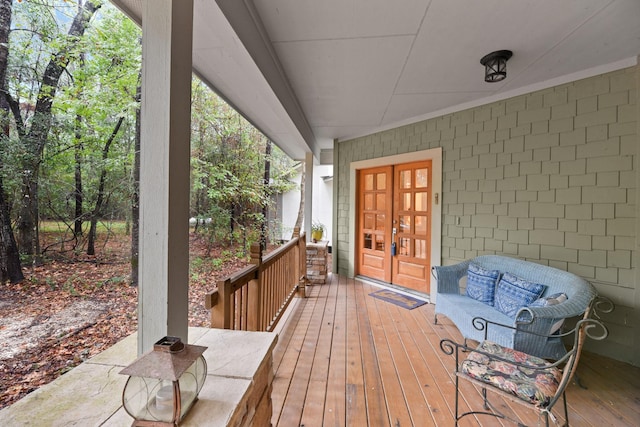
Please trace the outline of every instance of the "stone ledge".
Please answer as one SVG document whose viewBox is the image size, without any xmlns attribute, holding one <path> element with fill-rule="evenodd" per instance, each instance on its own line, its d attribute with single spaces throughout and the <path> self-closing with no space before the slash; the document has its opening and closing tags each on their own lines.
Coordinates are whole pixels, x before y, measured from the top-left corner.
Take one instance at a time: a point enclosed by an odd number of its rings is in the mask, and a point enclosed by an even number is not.
<svg viewBox="0 0 640 427">
<path fill-rule="evenodd" d="M 180 426 L 218 426 L 269 425 L 271 413 L 270 389 L 273 378 L 271 354 L 277 341 L 277 333 L 235 331 L 203 328 L 189 328 L 190 343 L 209 347 L 204 354 L 208 367 L 208 375 L 198 401 Z M 30 425 L 39 426 L 131 426 L 132 419 L 122 407 L 121 396 L 127 377 L 118 373 L 135 359 L 137 334 L 134 333 L 107 350 L 75 368 L 63 376 L 33 392 L 14 404 L 0 411 L 0 425 L 9 427 Z"/>
</svg>

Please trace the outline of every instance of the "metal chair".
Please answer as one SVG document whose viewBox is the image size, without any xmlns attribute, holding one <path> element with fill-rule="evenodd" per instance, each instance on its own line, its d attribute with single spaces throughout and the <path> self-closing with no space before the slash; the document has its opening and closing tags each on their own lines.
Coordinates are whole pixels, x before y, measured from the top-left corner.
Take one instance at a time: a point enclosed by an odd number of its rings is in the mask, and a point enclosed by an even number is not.
<svg viewBox="0 0 640 427">
<path fill-rule="evenodd" d="M 608 331 L 602 322 L 589 316 L 598 317 L 596 307 L 603 312 L 612 312 L 613 306 L 609 300 L 595 299 L 572 330 L 556 335 L 566 340 L 573 337 L 573 344 L 564 357 L 552 363 L 543 359 L 499 345 L 485 339 L 475 349 L 448 339 L 441 340 L 440 347 L 444 353 L 455 356 L 455 426 L 460 419 L 468 415 L 488 415 L 512 421 L 522 426 L 519 421 L 510 418 L 498 411 L 496 407 L 489 402 L 487 391 L 489 390 L 532 409 L 538 413 L 538 417 L 543 417 L 546 426 L 548 427 L 550 417 L 556 425 L 558 420 L 551 411 L 562 397 L 564 409 L 565 425 L 569 426 L 567 404 L 565 392 L 576 371 L 584 343 L 587 337 L 600 341 L 607 337 Z M 470 411 L 459 414 L 459 379 L 467 380 L 480 386 L 484 404 L 484 411 Z M 493 326 L 506 327 L 486 320 L 477 316 L 472 322 L 478 330 L 484 330 L 486 335 L 488 329 Z"/>
</svg>

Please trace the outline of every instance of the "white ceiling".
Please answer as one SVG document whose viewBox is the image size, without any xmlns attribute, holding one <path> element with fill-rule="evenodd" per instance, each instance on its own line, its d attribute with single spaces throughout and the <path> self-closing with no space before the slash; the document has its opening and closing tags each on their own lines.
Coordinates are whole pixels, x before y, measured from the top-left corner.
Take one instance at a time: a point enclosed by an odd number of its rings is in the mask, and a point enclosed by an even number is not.
<svg viewBox="0 0 640 427">
<path fill-rule="evenodd" d="M 556 84 L 635 64 L 640 53 L 640 0 L 329 0 L 194 0 L 194 70 L 222 96 L 293 157 L 302 158 L 307 150 L 319 154 L 320 149 L 332 148 L 334 139 L 343 140 Z M 491 51 L 510 49 L 515 53 L 507 64 L 508 78 L 500 83 L 485 83 L 480 58 Z M 111 0 L 137 21 L 141 21 L 143 0 Z"/>
</svg>

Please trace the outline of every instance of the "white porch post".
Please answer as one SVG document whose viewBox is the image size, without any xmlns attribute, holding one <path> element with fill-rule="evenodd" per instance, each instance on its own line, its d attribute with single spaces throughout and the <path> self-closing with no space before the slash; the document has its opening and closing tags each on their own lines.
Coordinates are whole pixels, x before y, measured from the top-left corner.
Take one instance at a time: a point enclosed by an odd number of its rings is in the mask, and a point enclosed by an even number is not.
<svg viewBox="0 0 640 427">
<path fill-rule="evenodd" d="M 190 127 L 190 107 L 192 62 L 193 0 L 146 0 L 143 5 L 142 21 L 143 41 L 142 107 L 141 136 L 139 282 L 138 313 L 138 354 L 150 350 L 154 342 L 166 335 L 178 336 L 186 343 L 188 338 L 188 238 Z"/>
<path fill-rule="evenodd" d="M 314 172 L 313 161 L 313 153 L 310 152 L 305 155 L 305 202 L 304 206 L 305 210 L 304 215 L 304 227 L 307 237 L 307 241 L 311 241 L 311 231 L 313 208 L 312 209 L 313 197 L 313 176 Z"/>
</svg>

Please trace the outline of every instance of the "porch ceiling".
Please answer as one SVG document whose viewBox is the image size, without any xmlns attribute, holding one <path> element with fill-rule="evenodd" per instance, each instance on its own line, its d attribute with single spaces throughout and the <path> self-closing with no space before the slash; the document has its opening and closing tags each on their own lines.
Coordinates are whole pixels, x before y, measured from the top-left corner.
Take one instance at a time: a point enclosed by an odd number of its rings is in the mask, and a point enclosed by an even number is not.
<svg viewBox="0 0 640 427">
<path fill-rule="evenodd" d="M 534 1 L 486 0 L 481 2 L 469 0 L 335 0 L 313 1 L 287 0 L 195 0 L 194 51 L 194 71 L 290 155 L 299 159 L 309 150 L 318 156 L 320 149 L 331 148 L 333 139 L 343 140 L 527 92 L 542 87 L 593 75 L 635 64 L 640 53 L 640 2 L 636 0 L 540 0 Z M 515 53 L 508 63 L 508 78 L 500 83 L 485 83 L 480 58 L 491 51 L 510 49 Z M 143 0 L 111 0 L 139 23 Z"/>
</svg>

